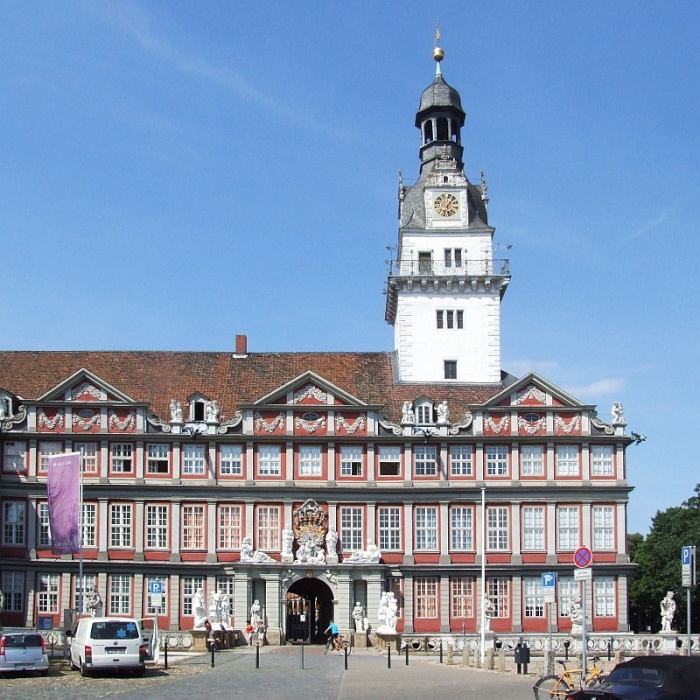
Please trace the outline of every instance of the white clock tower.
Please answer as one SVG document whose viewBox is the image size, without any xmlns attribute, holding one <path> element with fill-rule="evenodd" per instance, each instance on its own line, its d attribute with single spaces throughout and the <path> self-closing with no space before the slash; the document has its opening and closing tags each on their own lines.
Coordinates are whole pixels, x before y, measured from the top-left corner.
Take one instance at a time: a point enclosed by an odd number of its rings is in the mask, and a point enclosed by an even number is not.
<svg viewBox="0 0 700 700">
<path fill-rule="evenodd" d="M 415 185 L 405 187 L 399 175 L 399 231 L 397 253 L 389 272 L 385 318 L 394 328 L 399 381 L 412 383 L 447 382 L 481 384 L 501 382 L 500 349 L 500 302 L 510 280 L 507 260 L 494 260 L 492 240 L 495 230 L 488 225 L 487 211 L 488 199 L 483 173 L 480 185 L 470 183 L 464 172 L 460 130 L 465 120 L 459 93 L 445 82 L 439 69 L 444 52 L 438 46 L 433 53 L 437 64 L 435 80 L 422 94 L 415 125 L 421 130 L 420 175 Z"/>
</svg>

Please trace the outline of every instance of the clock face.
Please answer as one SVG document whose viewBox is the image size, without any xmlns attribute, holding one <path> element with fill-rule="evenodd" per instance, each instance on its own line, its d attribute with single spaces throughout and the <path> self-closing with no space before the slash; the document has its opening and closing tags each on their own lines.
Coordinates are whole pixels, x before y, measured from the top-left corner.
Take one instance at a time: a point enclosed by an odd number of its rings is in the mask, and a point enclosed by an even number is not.
<svg viewBox="0 0 700 700">
<path fill-rule="evenodd" d="M 459 210 L 459 201 L 455 196 L 449 193 L 442 193 L 437 196 L 434 201 L 434 210 L 441 216 L 446 217 L 450 217 L 456 214 Z"/>
</svg>

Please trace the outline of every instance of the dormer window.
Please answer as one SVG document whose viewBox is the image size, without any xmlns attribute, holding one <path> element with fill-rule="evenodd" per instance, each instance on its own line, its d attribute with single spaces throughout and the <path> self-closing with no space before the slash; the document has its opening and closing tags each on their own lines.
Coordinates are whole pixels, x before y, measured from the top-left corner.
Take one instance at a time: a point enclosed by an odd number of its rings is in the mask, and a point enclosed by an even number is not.
<svg viewBox="0 0 700 700">
<path fill-rule="evenodd" d="M 433 405 L 431 401 L 424 400 L 416 404 L 415 413 L 416 411 L 416 422 L 420 425 L 434 424 L 433 413 Z"/>
<path fill-rule="evenodd" d="M 206 419 L 206 409 L 209 402 L 207 397 L 199 393 L 197 393 L 189 397 L 188 396 L 189 410 L 189 422 L 204 422 Z"/>
<path fill-rule="evenodd" d="M 195 421 L 204 421 L 204 413 L 205 405 L 203 401 L 195 401 L 192 406 L 192 412 L 191 419 Z"/>
</svg>

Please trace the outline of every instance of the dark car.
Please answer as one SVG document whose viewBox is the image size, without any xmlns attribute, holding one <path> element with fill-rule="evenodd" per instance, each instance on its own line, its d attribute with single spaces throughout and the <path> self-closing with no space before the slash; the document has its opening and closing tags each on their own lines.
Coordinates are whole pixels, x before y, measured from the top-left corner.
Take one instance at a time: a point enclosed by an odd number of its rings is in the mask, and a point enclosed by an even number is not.
<svg viewBox="0 0 700 700">
<path fill-rule="evenodd" d="M 674 656 L 645 656 L 631 659 L 617 665 L 604 682 L 594 688 L 570 692 L 566 697 L 572 700 L 700 700 L 700 657 Z"/>
</svg>

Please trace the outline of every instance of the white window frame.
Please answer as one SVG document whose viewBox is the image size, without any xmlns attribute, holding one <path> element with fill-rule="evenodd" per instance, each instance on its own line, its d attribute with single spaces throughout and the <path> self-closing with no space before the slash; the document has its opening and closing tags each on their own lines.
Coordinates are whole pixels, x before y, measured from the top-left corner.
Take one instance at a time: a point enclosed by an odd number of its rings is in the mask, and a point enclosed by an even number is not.
<svg viewBox="0 0 700 700">
<path fill-rule="evenodd" d="M 378 538 L 380 551 L 401 551 L 401 536 L 402 532 L 401 527 L 402 519 L 401 508 L 397 506 L 378 506 Z"/>
<path fill-rule="evenodd" d="M 415 551 L 436 551 L 438 548 L 438 508 L 435 506 L 414 506 L 415 534 Z"/>
<path fill-rule="evenodd" d="M 191 616 L 194 614 L 193 603 L 193 599 L 198 589 L 202 589 L 204 592 L 204 576 L 182 576 L 181 580 L 182 598 L 181 603 L 183 616 Z"/>
<path fill-rule="evenodd" d="M 362 507 L 352 506 L 344 506 L 340 508 L 340 538 L 343 551 L 350 552 L 360 550 L 364 550 L 364 513 Z"/>
<path fill-rule="evenodd" d="M 545 539 L 545 506 L 533 506 L 527 505 L 522 507 L 522 547 L 523 551 L 540 551 L 545 550 L 546 546 Z"/>
<path fill-rule="evenodd" d="M 378 476 L 401 476 L 401 464 L 402 450 L 401 446 L 395 445 L 380 445 L 377 450 L 378 460 Z"/>
<path fill-rule="evenodd" d="M 6 500 L 2 504 L 2 543 L 4 546 L 17 547 L 26 545 L 26 501 Z"/>
<path fill-rule="evenodd" d="M 594 616 L 607 618 L 616 617 L 616 593 L 615 578 L 612 576 L 599 576 L 593 578 Z"/>
<path fill-rule="evenodd" d="M 117 503 L 110 503 L 110 519 L 109 523 L 110 537 L 110 547 L 115 548 L 131 548 L 133 539 L 132 537 L 133 517 L 133 504 Z"/>
<path fill-rule="evenodd" d="M 26 472 L 27 464 L 27 442 L 22 440 L 12 440 L 4 442 L 3 451 L 3 471 L 8 472 L 19 473 Z"/>
<path fill-rule="evenodd" d="M 614 450 L 612 445 L 591 445 L 591 476 L 614 476 Z"/>
<path fill-rule="evenodd" d="M 438 596 L 439 586 L 437 577 L 416 577 L 414 580 L 415 604 L 415 619 L 437 619 L 439 615 Z"/>
<path fill-rule="evenodd" d="M 615 550 L 615 507 L 611 505 L 592 506 L 593 548 L 597 550 Z"/>
<path fill-rule="evenodd" d="M 25 591 L 25 572 L 21 571 L 13 571 L 7 570 L 2 572 L 1 589 L 4 595 L 4 612 L 9 613 L 14 612 L 18 613 L 24 611 Z"/>
<path fill-rule="evenodd" d="M 59 613 L 60 574 L 46 573 L 37 573 L 37 591 L 36 595 L 37 601 L 37 612 L 40 614 L 55 614 Z"/>
<path fill-rule="evenodd" d="M 256 515 L 257 523 L 257 549 L 265 551 L 279 551 L 280 547 L 281 510 L 279 506 L 258 506 Z"/>
<path fill-rule="evenodd" d="M 134 445 L 131 443 L 115 443 L 110 443 L 110 468 L 113 473 L 119 473 L 132 474 L 134 471 Z"/>
<path fill-rule="evenodd" d="M 450 510 L 450 549 L 456 551 L 472 551 L 474 548 L 474 510 L 473 506 L 452 506 Z"/>
<path fill-rule="evenodd" d="M 241 476 L 243 473 L 243 445 L 222 445 L 219 447 L 220 459 L 220 472 L 222 475 L 235 476 Z"/>
<path fill-rule="evenodd" d="M 522 445 L 520 449 L 521 465 L 521 476 L 544 476 L 544 448 L 539 445 Z"/>
<path fill-rule="evenodd" d="M 574 597 L 580 594 L 580 587 L 579 582 L 572 577 L 564 576 L 557 576 L 559 614 L 560 617 L 569 617 L 572 603 Z"/>
<path fill-rule="evenodd" d="M 524 601 L 523 610 L 525 618 L 545 618 L 545 613 L 544 594 L 541 577 L 527 576 L 523 578 L 523 593 Z"/>
<path fill-rule="evenodd" d="M 490 506 L 486 508 L 487 532 L 487 551 L 509 551 L 509 538 L 510 534 L 509 529 L 509 508 L 506 506 Z"/>
<path fill-rule="evenodd" d="M 168 474 L 170 471 L 170 445 L 165 443 L 151 443 L 147 445 L 147 462 L 146 475 L 163 474 Z"/>
<path fill-rule="evenodd" d="M 320 445 L 303 445 L 299 447 L 299 476 L 322 476 L 322 449 Z"/>
<path fill-rule="evenodd" d="M 221 550 L 233 550 L 240 549 L 241 544 L 242 526 L 242 506 L 239 504 L 219 504 L 217 516 L 218 520 L 218 548 Z"/>
<path fill-rule="evenodd" d="M 507 445 L 497 444 L 495 445 L 487 445 L 485 448 L 486 476 L 507 476 L 509 472 L 509 448 Z"/>
<path fill-rule="evenodd" d="M 82 529 L 81 534 L 83 547 L 96 547 L 97 543 L 97 504 L 93 503 L 83 503 L 82 510 Z"/>
<path fill-rule="evenodd" d="M 580 510 L 578 506 L 559 506 L 557 509 L 557 549 L 561 551 L 572 551 L 577 549 L 580 545 Z"/>
<path fill-rule="evenodd" d="M 169 549 L 169 506 L 165 504 L 145 504 L 145 511 L 146 535 L 144 544 L 146 549 Z"/>
<path fill-rule="evenodd" d="M 450 577 L 450 603 L 451 617 L 463 619 L 474 617 L 474 599 L 475 579 L 472 577 L 463 576 L 461 577 Z"/>
<path fill-rule="evenodd" d="M 202 444 L 186 444 L 183 448 L 183 475 L 204 475 L 206 472 L 206 447 Z"/>
<path fill-rule="evenodd" d="M 97 442 L 91 442 L 78 442 L 74 443 L 74 450 L 80 453 L 80 459 L 81 469 L 83 474 L 98 474 L 98 458 L 99 452 Z"/>
<path fill-rule="evenodd" d="M 259 476 L 279 476 L 281 473 L 281 447 L 278 445 L 260 445 L 258 448 L 258 463 L 257 468 Z"/>
<path fill-rule="evenodd" d="M 487 595 L 490 601 L 493 605 L 493 618 L 508 618 L 510 615 L 510 588 L 511 582 L 508 577 L 491 577 L 487 579 Z"/>
<path fill-rule="evenodd" d="M 473 445 L 451 445 L 449 454 L 450 464 L 450 472 L 451 476 L 473 476 L 474 454 Z"/>
<path fill-rule="evenodd" d="M 50 516 L 48 502 L 37 502 L 37 526 L 36 539 L 38 547 L 51 547 L 52 543 L 50 521 Z"/>
<path fill-rule="evenodd" d="M 364 449 L 362 445 L 346 445 L 340 447 L 340 472 L 341 476 L 362 476 L 363 470 Z"/>
<path fill-rule="evenodd" d="M 578 476 L 580 473 L 579 450 L 577 445 L 566 445 L 556 445 L 556 476 Z"/>
<path fill-rule="evenodd" d="M 206 548 L 206 506 L 202 504 L 182 504 L 181 509 L 181 550 L 202 550 Z"/>
<path fill-rule="evenodd" d="M 129 574 L 111 574 L 109 577 L 109 614 L 117 616 L 122 615 L 131 615 L 132 609 L 132 576 Z"/>
<path fill-rule="evenodd" d="M 84 584 L 84 591 L 97 590 L 97 577 L 94 575 L 84 575 L 81 580 L 81 576 L 74 576 L 73 581 L 73 592 L 75 609 L 81 613 L 87 612 L 83 608 L 83 600 L 82 589 Z"/>
<path fill-rule="evenodd" d="M 48 473 L 48 458 L 51 456 L 63 453 L 63 446 L 61 442 L 53 441 L 42 441 L 38 443 L 38 472 L 44 474 Z"/>
<path fill-rule="evenodd" d="M 430 445 L 418 445 L 414 447 L 414 472 L 415 476 L 435 476 L 437 473 L 437 450 L 436 446 Z"/>
<path fill-rule="evenodd" d="M 144 577 L 144 584 L 146 595 L 146 615 L 157 615 L 164 616 L 168 614 L 168 606 L 169 602 L 168 593 L 168 576 L 162 575 L 148 575 Z M 150 584 L 153 582 L 161 583 L 160 605 L 154 605 L 153 595 L 150 591 Z"/>
</svg>

